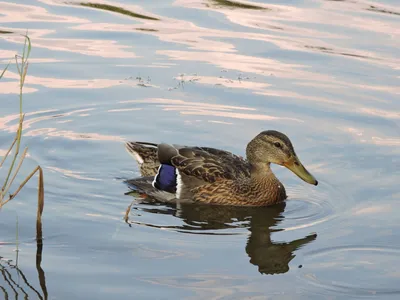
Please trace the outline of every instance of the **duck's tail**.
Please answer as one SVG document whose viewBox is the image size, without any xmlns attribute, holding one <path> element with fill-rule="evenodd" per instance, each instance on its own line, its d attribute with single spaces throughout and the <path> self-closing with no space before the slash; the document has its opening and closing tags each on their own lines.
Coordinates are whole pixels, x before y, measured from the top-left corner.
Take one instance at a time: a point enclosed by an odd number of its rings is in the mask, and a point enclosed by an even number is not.
<svg viewBox="0 0 400 300">
<path fill-rule="evenodd" d="M 144 142 L 128 142 L 124 145 L 128 153 L 132 155 L 139 164 L 142 164 L 146 162 L 151 162 L 158 161 L 157 152 L 157 144 Z"/>
<path fill-rule="evenodd" d="M 155 176 L 160 164 L 158 159 L 157 150 L 157 144 L 144 142 L 127 142 L 125 145 L 126 150 L 131 156 L 135 158 L 140 168 L 141 176 Z"/>
</svg>

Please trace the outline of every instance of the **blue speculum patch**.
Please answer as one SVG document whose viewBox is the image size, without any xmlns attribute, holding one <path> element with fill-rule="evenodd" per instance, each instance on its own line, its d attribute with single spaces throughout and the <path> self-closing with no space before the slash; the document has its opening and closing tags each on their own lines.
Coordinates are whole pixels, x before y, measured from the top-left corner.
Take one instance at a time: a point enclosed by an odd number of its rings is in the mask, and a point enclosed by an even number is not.
<svg viewBox="0 0 400 300">
<path fill-rule="evenodd" d="M 175 167 L 169 165 L 163 164 L 160 167 L 158 172 L 156 176 L 155 175 L 154 187 L 158 189 L 172 193 L 176 193 L 176 184 L 177 186 L 176 178 L 176 174 Z"/>
</svg>

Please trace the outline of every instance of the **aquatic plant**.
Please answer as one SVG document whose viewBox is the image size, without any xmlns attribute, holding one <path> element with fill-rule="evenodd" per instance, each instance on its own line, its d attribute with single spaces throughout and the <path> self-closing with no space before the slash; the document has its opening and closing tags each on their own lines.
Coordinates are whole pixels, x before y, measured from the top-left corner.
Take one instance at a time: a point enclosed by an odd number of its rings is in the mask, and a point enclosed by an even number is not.
<svg viewBox="0 0 400 300">
<path fill-rule="evenodd" d="M 33 176 L 38 172 L 38 196 L 36 224 L 36 241 L 37 245 L 36 254 L 36 265 L 39 281 L 43 294 L 42 296 L 28 281 L 27 278 L 18 267 L 18 252 L 15 266 L 9 261 L 5 267 L 0 259 L 0 268 L 4 276 L 8 275 L 9 280 L 5 280 L 16 294 L 16 298 L 18 298 L 18 293 L 13 284 L 18 287 L 27 298 L 28 295 L 27 290 L 21 287 L 21 283 L 17 283 L 12 279 L 11 274 L 6 267 L 17 272 L 18 278 L 21 277 L 25 283 L 38 297 L 38 299 L 48 299 L 48 294 L 45 279 L 45 274 L 41 266 L 43 245 L 42 234 L 42 216 L 44 205 L 44 178 L 42 168 L 38 166 L 27 176 L 13 193 L 8 193 L 11 187 L 20 170 L 28 150 L 27 146 L 19 157 L 21 142 L 24 117 L 23 108 L 23 89 L 29 64 L 28 60 L 31 50 L 31 42 L 28 35 L 24 35 L 25 41 L 22 56 L 15 54 L 15 61 L 19 76 L 19 122 L 17 131 L 14 139 L 0 163 L 0 169 L 13 150 L 14 152 L 13 157 L 9 168 L 0 191 L 0 209 L 6 204 L 17 196 L 20 191 Z M 16 243 L 17 251 L 19 242 L 18 231 L 18 216 L 17 218 Z M 10 65 L 9 62 L 6 67 L 0 74 L 0 80 L 4 75 Z M 8 299 L 8 295 L 5 289 L 2 288 L 5 298 Z"/>
<path fill-rule="evenodd" d="M 8 169 L 7 173 L 0 191 L 0 209 L 6 204 L 17 196 L 20 191 L 31 178 L 38 172 L 38 199 L 36 225 L 36 235 L 38 244 L 42 242 L 42 220 L 41 222 L 44 204 L 44 184 L 42 167 L 38 166 L 27 176 L 13 193 L 9 193 L 11 187 L 20 170 L 28 150 L 27 146 L 19 156 L 21 143 L 24 117 L 23 108 L 23 89 L 29 64 L 28 60 L 31 50 L 31 43 L 30 38 L 26 35 L 24 35 L 25 39 L 22 56 L 15 54 L 15 61 L 19 76 L 19 121 L 18 128 L 13 141 L 0 163 L 0 169 L 6 160 L 10 156 L 10 152 L 14 151 L 11 163 Z M 2 78 L 10 65 L 11 61 L 0 74 L 0 79 Z"/>
</svg>

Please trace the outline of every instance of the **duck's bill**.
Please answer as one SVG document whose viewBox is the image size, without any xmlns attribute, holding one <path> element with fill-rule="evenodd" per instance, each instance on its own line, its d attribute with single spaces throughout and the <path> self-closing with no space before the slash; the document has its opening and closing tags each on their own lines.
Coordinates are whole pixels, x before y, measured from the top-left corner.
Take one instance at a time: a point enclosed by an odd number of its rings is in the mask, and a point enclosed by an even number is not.
<svg viewBox="0 0 400 300">
<path fill-rule="evenodd" d="M 294 173 L 299 177 L 306 182 L 314 185 L 318 185 L 318 182 L 312 174 L 310 174 L 297 157 L 296 157 L 285 163 L 284 164 L 285 168 L 286 167 Z"/>
</svg>

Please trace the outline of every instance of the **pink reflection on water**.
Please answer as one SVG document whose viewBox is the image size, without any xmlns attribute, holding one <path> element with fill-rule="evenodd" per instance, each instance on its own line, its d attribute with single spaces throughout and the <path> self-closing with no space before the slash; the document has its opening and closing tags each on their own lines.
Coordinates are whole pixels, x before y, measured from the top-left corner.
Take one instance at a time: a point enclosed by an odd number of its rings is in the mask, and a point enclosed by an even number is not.
<svg viewBox="0 0 400 300">
<path fill-rule="evenodd" d="M 175 99 L 161 98 L 149 98 L 147 99 L 131 100 L 121 101 L 118 103 L 142 103 L 157 104 L 161 104 L 165 105 L 164 107 L 175 105 L 181 106 L 187 108 L 197 108 L 206 109 L 213 110 L 211 109 L 224 110 L 243 110 L 254 111 L 257 109 L 241 106 L 235 106 L 229 105 L 215 104 L 199 102 L 190 102 L 182 100 Z"/>
<path fill-rule="evenodd" d="M 133 111 L 137 111 L 142 109 L 140 108 L 128 108 L 124 109 L 111 109 L 106 112 L 122 112 Z"/>
<path fill-rule="evenodd" d="M 108 141 L 117 141 L 122 142 L 126 140 L 120 136 L 110 135 L 105 135 L 97 133 L 75 132 L 71 130 L 59 130 L 56 128 L 41 128 L 37 129 L 31 130 L 24 135 L 27 136 L 35 136 L 56 137 L 60 137 L 71 140 L 85 140 Z"/>
<path fill-rule="evenodd" d="M 64 51 L 82 54 L 85 55 L 102 57 L 107 58 L 135 58 L 136 56 L 133 52 L 131 47 L 129 46 L 120 45 L 117 41 L 109 40 L 87 39 L 78 39 L 50 38 L 45 36 L 54 33 L 54 30 L 30 29 L 29 31 L 29 35 L 34 44 L 34 48 L 44 48 L 56 51 Z M 16 44 L 23 44 L 24 40 L 21 34 L 25 34 L 27 31 L 13 30 L 17 32 L 14 34 L 0 35 L 0 38 Z M 11 56 L 13 57 L 15 53 Z"/>
<path fill-rule="evenodd" d="M 83 175 L 86 173 L 84 172 L 74 171 L 66 169 L 64 169 L 52 166 L 48 166 L 44 168 L 46 169 L 53 173 L 60 173 L 64 175 L 65 177 L 69 177 L 82 180 L 97 181 L 102 181 L 102 180 L 98 178 L 94 178 Z"/>
<path fill-rule="evenodd" d="M 83 112 L 86 112 L 94 110 L 94 108 L 87 108 L 85 109 L 81 109 L 75 110 L 68 112 L 57 114 L 58 110 L 56 109 L 45 110 L 25 113 L 24 126 L 23 125 L 24 130 L 29 129 L 34 124 L 42 121 L 74 115 L 78 115 Z M 19 114 L 15 114 L 7 116 L 0 118 L 0 129 L 8 130 L 10 132 L 16 132 L 18 126 Z M 13 123 L 15 124 L 8 124 Z"/>
<path fill-rule="evenodd" d="M 399 46 L 399 38 L 400 30 L 393 18 L 377 19 L 378 12 L 374 11 L 371 7 L 378 8 L 383 11 L 396 12 L 396 7 L 368 2 L 336 2 L 328 1 L 318 2 L 306 7 L 296 7 L 288 5 L 258 4 L 268 10 L 252 10 L 227 8 L 222 6 L 205 5 L 201 0 L 189 1 L 177 0 L 173 5 L 192 9 L 211 10 L 224 14 L 229 21 L 247 28 L 257 29 L 258 32 L 246 32 L 222 30 L 197 26 L 193 22 L 160 16 L 150 13 L 139 6 L 111 1 L 96 1 L 96 3 L 109 4 L 148 16 L 159 18 L 159 20 L 134 19 L 141 23 L 141 28 L 134 24 L 97 23 L 90 20 L 68 16 L 52 15 L 43 8 L 32 6 L 9 4 L 5 6 L 10 15 L 19 10 L 18 20 L 30 19 L 26 16 L 33 12 L 44 15 L 43 19 L 59 22 L 67 22 L 73 24 L 72 29 L 89 31 L 130 32 L 142 29 L 140 33 L 156 36 L 163 41 L 184 44 L 196 50 L 230 53 L 236 52 L 235 46 L 227 41 L 215 40 L 231 38 L 257 40 L 274 44 L 282 49 L 307 52 L 319 52 L 337 55 L 344 55 L 348 58 L 362 60 L 369 59 L 369 63 L 385 64 L 393 68 L 399 67 L 400 59 L 387 55 L 382 58 L 382 52 L 378 53 L 364 50 L 360 47 L 354 47 L 350 41 L 355 37 L 351 34 L 337 28 L 352 28 L 366 32 L 371 32 L 391 36 L 384 39 L 385 43 L 394 46 Z M 130 47 L 118 45 L 115 41 L 43 38 L 43 32 L 41 39 L 35 37 L 39 46 L 54 50 L 72 51 L 95 56 L 131 58 L 135 57 Z M 62 6 L 73 6 L 78 10 L 89 10 L 96 11 L 96 8 L 80 7 L 78 2 L 66 3 L 62 1 L 48 0 L 41 0 L 44 4 Z M 131 18 L 131 17 L 113 12 L 106 12 L 122 18 Z M 334 26 L 338 33 L 334 33 L 324 25 Z M 358 12 L 364 13 L 359 17 Z"/>
<path fill-rule="evenodd" d="M 366 207 L 360 207 L 353 210 L 352 215 L 357 216 L 364 215 L 368 215 L 385 214 L 389 212 L 393 211 L 393 209 L 392 205 L 388 204 L 383 205 L 381 204 L 379 205 L 370 205 Z"/>
<path fill-rule="evenodd" d="M 360 111 L 366 114 L 382 117 L 389 119 L 400 119 L 400 111 L 390 111 L 381 109 L 362 107 L 364 108 L 360 108 Z"/>
<path fill-rule="evenodd" d="M 69 15 L 59 15 L 53 14 L 48 11 L 44 8 L 39 6 L 27 5 L 0 1 L 1 12 L 0 17 L 0 23 L 28 22 L 39 22 L 41 23 L 45 22 L 58 23 L 82 23 L 89 22 L 88 20 L 76 17 Z"/>
<path fill-rule="evenodd" d="M 219 117 L 228 118 L 255 120 L 263 120 L 267 121 L 282 120 L 300 122 L 304 122 L 297 118 L 281 117 L 252 113 L 234 112 L 237 111 L 256 111 L 256 109 L 252 108 L 238 106 L 234 106 L 215 104 L 195 102 L 189 102 L 181 100 L 158 98 L 149 98 L 151 99 L 123 101 L 119 103 L 153 103 L 160 107 L 165 111 L 179 111 L 180 114 L 185 115 L 215 116 Z"/>
<path fill-rule="evenodd" d="M 0 129 L 4 130 L 7 129 L 11 132 L 15 132 L 18 128 L 18 124 L 10 125 L 8 124 L 10 123 L 19 120 L 19 114 L 12 114 L 14 115 L 10 115 L 3 117 L 0 118 Z M 38 114 L 40 114 L 56 112 L 58 110 L 53 109 L 49 109 L 51 110 L 45 110 L 27 113 L 25 115 L 25 119 L 30 116 L 34 116 Z M 24 128 L 26 128 L 25 125 Z"/>
<path fill-rule="evenodd" d="M 4 59 L 6 59 L 2 62 L 6 64 L 13 59 L 16 53 L 13 51 L 1 49 L 0 52 L 0 58 Z M 2 71 L 4 69 L 1 69 L 1 73 Z"/>
<path fill-rule="evenodd" d="M 225 78 L 221 77 L 207 76 L 197 76 L 194 78 L 202 84 L 222 86 L 228 88 L 246 89 L 254 91 L 262 91 L 272 85 L 267 83 L 251 81 L 247 79 L 245 80 Z M 179 79 L 179 77 L 175 79 Z"/>
<path fill-rule="evenodd" d="M 240 38 L 265 40 L 267 42 L 272 43 L 283 49 L 312 52 L 319 51 L 336 55 L 344 55 L 352 59 L 362 59 L 369 58 L 371 63 L 384 64 L 394 68 L 399 64 L 399 58 L 389 53 L 382 58 L 382 51 L 376 52 L 362 50 L 362 47 L 353 47 L 354 33 L 347 29 L 362 31 L 367 34 L 379 34 L 376 40 L 383 40 L 386 45 L 398 47 L 400 30 L 395 17 L 390 18 L 390 14 L 384 19 L 369 10 L 371 6 L 400 14 L 397 7 L 379 4 L 381 3 L 348 1 L 343 2 L 329 1 L 319 1 L 305 7 L 297 6 L 256 3 L 268 10 L 233 9 L 229 7 L 214 5 L 206 5 L 200 0 L 189 1 L 183 0 L 178 0 L 173 3 L 177 6 L 206 10 L 211 10 L 224 14 L 227 19 L 233 23 L 249 28 L 264 30 L 263 34 L 247 32 L 241 34 Z M 362 39 L 354 39 L 358 42 L 363 43 Z M 334 30 L 329 30 L 331 25 Z"/>
<path fill-rule="evenodd" d="M 128 85 L 132 87 L 137 87 L 137 83 L 134 81 L 125 80 L 105 79 L 66 79 L 46 77 L 41 77 L 35 76 L 28 74 L 25 81 L 26 85 L 37 85 L 42 86 L 47 88 L 68 89 L 96 89 L 107 88 L 116 86 L 121 85 Z M 19 93 L 19 81 L 13 81 L 15 82 L 0 83 L 0 85 L 3 84 L 8 87 L 3 90 L 0 90 L 0 94 L 5 93 Z M 4 78 L 19 80 L 19 74 L 9 71 L 7 71 L 4 76 Z M 37 89 L 27 86 L 24 87 L 24 92 L 33 92 L 37 90 Z M 156 87 L 156 86 L 149 84 L 149 86 Z"/>
<path fill-rule="evenodd" d="M 59 111 L 55 109 L 32 112 L 26 113 L 24 121 L 23 132 L 23 136 L 44 136 L 45 138 L 52 137 L 61 137 L 73 140 L 85 140 L 90 139 L 90 140 L 113 141 L 124 141 L 124 138 L 116 135 L 106 135 L 98 133 L 86 132 L 77 132 L 70 130 L 62 130 L 52 127 L 44 128 L 30 129 L 34 124 L 46 121 L 53 120 L 58 123 L 66 123 L 70 121 L 68 118 L 60 121 L 56 119 L 72 116 L 83 116 L 85 117 L 91 115 L 88 113 L 96 109 L 94 108 L 84 108 L 62 113 L 58 113 Z M 0 118 L 0 129 L 3 130 L 14 133 L 17 131 L 18 127 L 19 114 L 13 114 Z"/>
<path fill-rule="evenodd" d="M 372 144 L 383 146 L 389 146 L 394 147 L 393 149 L 399 150 L 398 146 L 400 146 L 400 137 L 392 137 L 386 136 L 376 130 L 360 128 L 348 127 L 339 127 L 339 129 L 349 134 L 355 139 L 359 142 L 363 143 Z"/>
<path fill-rule="evenodd" d="M 215 116 L 229 118 L 243 119 L 252 120 L 259 120 L 270 121 L 283 120 L 288 121 L 303 122 L 303 121 L 297 118 L 278 117 L 274 116 L 257 114 L 251 114 L 237 113 L 221 111 L 217 111 L 201 110 L 201 109 L 181 111 L 179 108 L 181 114 L 186 115 L 194 115 L 211 116 Z M 176 110 L 173 108 L 167 108 L 164 110 Z"/>
<path fill-rule="evenodd" d="M 19 94 L 19 82 L 15 81 L 11 82 L 0 81 L 0 94 Z M 38 89 L 31 87 L 25 86 L 24 89 L 24 94 L 33 93 L 37 91 L 38 91 Z M 3 76 L 3 78 L 6 78 L 8 76 Z"/>
</svg>

